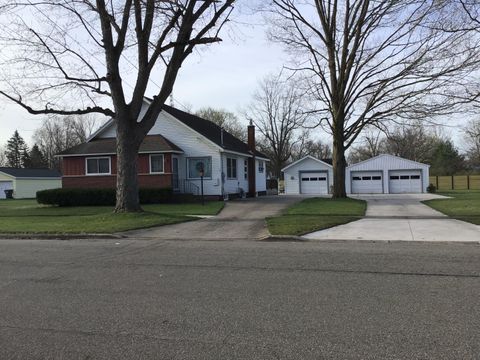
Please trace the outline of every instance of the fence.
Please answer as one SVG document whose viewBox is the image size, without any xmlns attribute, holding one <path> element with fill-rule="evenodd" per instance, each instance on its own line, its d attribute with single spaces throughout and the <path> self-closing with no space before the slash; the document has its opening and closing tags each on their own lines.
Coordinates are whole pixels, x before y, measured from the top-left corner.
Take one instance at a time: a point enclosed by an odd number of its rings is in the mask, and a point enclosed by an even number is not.
<svg viewBox="0 0 480 360">
<path fill-rule="evenodd" d="M 454 176 L 429 176 L 429 183 L 435 185 L 438 190 L 480 190 L 480 175 L 458 175 Z"/>
</svg>

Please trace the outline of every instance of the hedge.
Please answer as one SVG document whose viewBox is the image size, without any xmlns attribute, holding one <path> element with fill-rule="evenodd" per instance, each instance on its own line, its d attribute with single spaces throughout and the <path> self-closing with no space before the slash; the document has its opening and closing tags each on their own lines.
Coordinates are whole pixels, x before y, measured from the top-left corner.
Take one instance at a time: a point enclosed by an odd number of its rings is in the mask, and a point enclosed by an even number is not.
<svg viewBox="0 0 480 360">
<path fill-rule="evenodd" d="M 53 189 L 38 191 L 36 195 L 37 202 L 41 204 L 64 206 L 111 206 L 115 205 L 116 197 L 116 193 L 115 189 L 100 188 L 98 189 L 72 188 L 60 188 L 58 189 Z M 171 188 L 142 188 L 138 191 L 141 204 L 162 203 L 169 203 L 174 202 L 173 192 Z"/>
</svg>

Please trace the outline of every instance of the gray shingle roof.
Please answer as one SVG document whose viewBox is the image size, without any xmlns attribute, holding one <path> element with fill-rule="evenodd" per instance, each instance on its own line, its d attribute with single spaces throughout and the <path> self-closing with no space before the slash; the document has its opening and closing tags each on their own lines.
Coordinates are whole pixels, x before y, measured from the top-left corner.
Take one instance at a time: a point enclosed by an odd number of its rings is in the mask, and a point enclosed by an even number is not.
<svg viewBox="0 0 480 360">
<path fill-rule="evenodd" d="M 104 138 L 102 139 L 96 139 L 76 146 L 57 154 L 61 156 L 70 155 L 97 154 L 116 154 L 116 138 Z M 148 135 L 141 144 L 139 152 L 145 153 L 150 152 L 184 152 L 179 147 L 160 135 Z"/>
<path fill-rule="evenodd" d="M 199 117 L 164 104 L 163 109 L 186 125 L 204 136 L 211 141 L 227 150 L 238 152 L 244 154 L 250 154 L 248 145 L 231 134 L 224 130 L 223 135 L 223 144 L 221 137 L 221 127 L 211 121 Z M 257 150 L 254 155 L 267 159 L 267 156 Z"/>
<path fill-rule="evenodd" d="M 16 178 L 60 178 L 61 174 L 56 170 L 49 169 L 45 168 L 33 169 L 22 168 L 18 168 L 0 167 L 0 172 L 7 174 Z"/>
</svg>

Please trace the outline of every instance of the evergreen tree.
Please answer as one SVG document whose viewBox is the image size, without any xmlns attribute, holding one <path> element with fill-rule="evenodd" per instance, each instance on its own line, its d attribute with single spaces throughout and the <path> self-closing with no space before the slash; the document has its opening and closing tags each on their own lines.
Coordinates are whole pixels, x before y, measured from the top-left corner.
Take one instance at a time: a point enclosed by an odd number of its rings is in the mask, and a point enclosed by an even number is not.
<svg viewBox="0 0 480 360">
<path fill-rule="evenodd" d="M 29 154 L 30 163 L 30 167 L 33 168 L 45 168 L 47 167 L 47 163 L 43 154 L 37 144 L 35 144 L 32 148 Z"/>
<path fill-rule="evenodd" d="M 5 153 L 7 158 L 7 166 L 15 168 L 22 168 L 25 158 L 25 153 L 28 152 L 27 146 L 23 138 L 19 134 L 17 130 L 16 130 L 13 135 L 8 141 L 6 151 Z"/>
</svg>

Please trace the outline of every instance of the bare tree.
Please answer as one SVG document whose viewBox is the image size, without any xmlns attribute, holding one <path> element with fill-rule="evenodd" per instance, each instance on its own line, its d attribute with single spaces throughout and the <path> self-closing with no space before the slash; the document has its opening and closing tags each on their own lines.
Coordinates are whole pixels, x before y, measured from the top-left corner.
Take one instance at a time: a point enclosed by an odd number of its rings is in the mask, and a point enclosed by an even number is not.
<svg viewBox="0 0 480 360">
<path fill-rule="evenodd" d="M 281 43 L 292 53 L 292 70 L 304 76 L 304 82 L 318 105 L 315 109 L 319 123 L 329 130 L 333 137 L 334 197 L 345 197 L 345 152 L 355 141 L 366 126 L 374 126 L 383 129 L 388 121 L 402 121 L 455 112 L 460 104 L 471 99 L 471 94 L 467 90 L 471 78 L 469 74 L 476 69 L 479 61 L 479 36 L 469 28 L 451 32 L 435 28 L 435 24 L 450 21 L 450 1 L 406 0 L 395 1 L 387 0 L 347 0 L 343 1 L 331 0 L 302 1 L 296 0 L 272 0 L 273 6 L 268 9 L 272 26 L 271 39 Z"/>
<path fill-rule="evenodd" d="M 464 129 L 466 146 L 467 146 L 467 156 L 469 167 L 476 170 L 480 170 L 480 122 L 477 118 L 476 120 L 471 120 Z"/>
<path fill-rule="evenodd" d="M 259 145 L 261 149 L 270 159 L 271 174 L 279 179 L 281 170 L 291 157 L 294 145 L 300 140 L 298 132 L 305 126 L 308 120 L 308 115 L 305 111 L 304 99 L 299 91 L 295 87 L 293 83 L 284 81 L 278 76 L 268 76 L 260 82 L 259 88 L 255 93 L 251 104 L 244 114 L 246 118 L 254 123 L 261 135 Z"/>
<path fill-rule="evenodd" d="M 92 113 L 98 113 L 114 118 L 117 132 L 117 196 L 115 212 L 141 211 L 138 194 L 137 159 L 139 146 L 155 122 L 174 86 L 180 67 L 197 46 L 219 42 L 219 32 L 227 20 L 233 8 L 234 0 L 117 0 L 10 1 L 3 0 L 4 10 L 2 21 L 5 25 L 1 40 L 5 51 L 1 55 L 11 54 L 11 58 L 6 60 L 10 74 L 0 93 L 33 114 L 82 115 Z M 140 116 L 147 88 L 152 84 L 152 76 L 160 83 L 152 101 L 144 113 Z M 135 78 L 131 91 L 126 88 L 127 78 Z"/>
<path fill-rule="evenodd" d="M 295 144 L 292 149 L 292 160 L 295 161 L 300 159 L 308 155 L 310 155 L 319 159 L 331 159 L 332 155 L 331 146 L 318 139 L 311 139 L 309 136 L 309 131 L 304 131 L 301 136 L 299 136 L 298 140 Z"/>
<path fill-rule="evenodd" d="M 348 162 L 351 164 L 366 160 L 370 158 L 374 157 L 386 152 L 385 145 L 386 139 L 381 131 L 370 131 L 364 135 L 360 145 L 352 146 L 349 153 L 348 158 Z"/>
<path fill-rule="evenodd" d="M 5 147 L 4 146 L 0 146 L 0 167 L 3 167 L 7 165 L 7 159 L 5 151 Z"/>
<path fill-rule="evenodd" d="M 195 114 L 200 117 L 211 121 L 223 128 L 228 132 L 244 142 L 247 140 L 246 131 L 246 126 L 243 126 L 235 114 L 226 110 L 222 109 L 215 109 L 210 107 L 204 107 L 195 112 Z"/>
<path fill-rule="evenodd" d="M 91 115 L 82 115 L 84 116 L 74 115 L 66 116 L 52 115 L 44 120 L 40 128 L 36 129 L 33 135 L 34 140 L 44 157 L 48 167 L 60 170 L 59 159 L 55 156 L 59 153 L 78 144 L 85 142 L 99 125 L 98 119 Z"/>
</svg>

